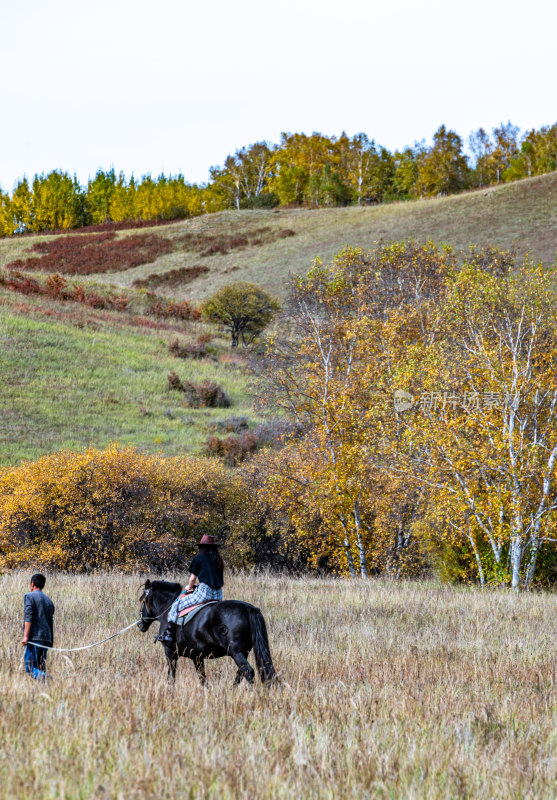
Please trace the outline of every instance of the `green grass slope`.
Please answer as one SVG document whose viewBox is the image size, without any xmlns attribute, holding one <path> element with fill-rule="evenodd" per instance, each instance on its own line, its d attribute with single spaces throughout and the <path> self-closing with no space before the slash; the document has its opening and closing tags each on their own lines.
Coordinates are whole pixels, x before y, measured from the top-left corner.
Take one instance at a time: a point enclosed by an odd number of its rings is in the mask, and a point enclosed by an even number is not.
<svg viewBox="0 0 557 800">
<path fill-rule="evenodd" d="M 62 304 L 35 298 L 21 298 L 2 290 L 0 294 L 0 359 L 2 391 L 0 397 L 0 465 L 16 464 L 62 448 L 83 449 L 90 445 L 103 447 L 114 441 L 134 444 L 151 452 L 169 455 L 202 450 L 212 422 L 232 415 L 251 415 L 251 404 L 241 358 L 232 356 L 224 342 L 217 343 L 217 355 L 201 361 L 177 359 L 168 351 L 168 344 L 178 338 L 181 342 L 194 340 L 203 328 L 197 323 L 169 325 L 167 329 L 150 330 L 130 323 L 128 316 L 106 311 L 99 312 L 73 303 Z M 188 408 L 182 393 L 168 390 L 167 374 L 172 370 L 184 381 L 212 380 L 223 387 L 233 403 L 230 409 Z"/>
<path fill-rule="evenodd" d="M 450 197 L 367 207 L 224 212 L 152 229 L 157 235 L 170 238 L 174 243 L 175 249 L 154 262 L 120 272 L 89 276 L 88 280 L 129 288 L 137 279 L 179 268 L 201 266 L 208 268 L 208 273 L 169 288 L 159 287 L 157 292 L 180 298 L 201 299 L 218 287 L 234 280 L 252 280 L 280 295 L 284 293 L 286 276 L 290 273 L 305 271 L 316 257 L 328 260 L 345 245 L 369 248 L 379 241 L 414 239 L 449 243 L 461 250 L 473 243 L 492 243 L 504 248 L 515 248 L 519 255 L 528 253 L 534 258 L 553 264 L 557 253 L 557 172 L 547 175 Z M 252 240 L 261 227 L 269 231 L 261 243 L 232 248 L 227 254 L 216 253 L 210 256 L 188 249 L 183 240 L 185 233 L 209 241 L 252 235 Z M 0 266 L 23 255 L 38 237 L 13 237 L 0 241 Z M 295 232 L 295 236 L 280 238 L 281 232 L 288 229 Z M 123 231 L 117 237 L 134 236 L 136 231 Z"/>
</svg>

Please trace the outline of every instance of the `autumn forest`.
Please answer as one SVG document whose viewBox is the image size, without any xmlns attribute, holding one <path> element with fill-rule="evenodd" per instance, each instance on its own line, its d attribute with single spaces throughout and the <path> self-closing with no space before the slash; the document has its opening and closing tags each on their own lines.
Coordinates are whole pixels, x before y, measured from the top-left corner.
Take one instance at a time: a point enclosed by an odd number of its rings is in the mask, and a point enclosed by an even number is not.
<svg viewBox="0 0 557 800">
<path fill-rule="evenodd" d="M 74 176 L 59 170 L 19 180 L 11 193 L 0 191 L 0 236 L 23 232 L 73 229 L 110 222 L 182 219 L 232 208 L 243 209 L 302 206 L 307 208 L 386 203 L 391 201 L 450 195 L 467 190 L 547 173 L 557 169 L 557 124 L 530 130 L 521 136 L 518 128 L 509 122 L 498 126 L 490 133 L 481 128 L 471 134 L 466 143 L 460 135 L 442 125 L 435 133 L 430 146 L 423 141 L 393 153 L 363 133 L 350 137 L 343 133 L 338 137 L 319 134 L 283 133 L 279 144 L 260 142 L 243 147 L 226 158 L 223 165 L 211 167 L 208 184 L 190 184 L 183 175 L 128 177 L 113 170 L 100 170 L 83 187 Z"/>
</svg>

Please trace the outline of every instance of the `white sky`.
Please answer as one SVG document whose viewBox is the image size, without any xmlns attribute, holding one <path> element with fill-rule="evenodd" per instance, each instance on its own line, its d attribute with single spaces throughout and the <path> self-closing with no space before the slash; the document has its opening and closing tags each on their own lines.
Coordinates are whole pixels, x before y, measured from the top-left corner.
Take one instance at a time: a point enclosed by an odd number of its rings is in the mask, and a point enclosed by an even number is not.
<svg viewBox="0 0 557 800">
<path fill-rule="evenodd" d="M 261 0 L 197 1 L 187 0 L 0 0 L 0 187 L 11 190 L 16 178 L 61 167 L 84 181 L 100 167 L 137 175 L 182 172 L 189 181 L 207 181 L 209 167 L 244 145 L 263 139 L 278 142 L 282 130 L 352 135 L 362 131 L 391 150 L 431 136 L 442 122 L 467 139 L 470 130 L 510 120 L 524 129 L 557 122 L 557 50 L 555 46 L 557 4 L 548 0 L 494 2 L 475 0 L 460 5 L 443 0 L 348 0 L 344 2 L 287 0 L 272 4 Z"/>
</svg>

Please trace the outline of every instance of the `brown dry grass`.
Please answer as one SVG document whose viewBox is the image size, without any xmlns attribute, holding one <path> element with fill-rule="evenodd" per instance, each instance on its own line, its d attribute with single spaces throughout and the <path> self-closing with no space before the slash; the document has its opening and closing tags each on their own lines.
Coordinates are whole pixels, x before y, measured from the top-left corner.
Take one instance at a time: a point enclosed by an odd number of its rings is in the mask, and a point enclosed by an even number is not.
<svg viewBox="0 0 557 800">
<path fill-rule="evenodd" d="M 260 605 L 268 621 L 273 656 L 281 678 L 281 686 L 267 691 L 262 686 L 233 688 L 234 666 L 228 658 L 208 664 L 209 689 L 199 686 L 191 663 L 181 662 L 176 688 L 166 686 L 161 648 L 135 629 L 99 648 L 69 657 L 50 656 L 51 682 L 42 687 L 19 671 L 22 592 L 26 590 L 28 574 L 14 573 L 0 577 L 0 633 L 3 658 L 0 669 L 0 797 L 67 798 L 371 798 L 554 798 L 557 775 L 557 705 L 556 686 L 557 596 L 532 594 L 522 596 L 418 583 L 357 582 L 244 575 L 229 577 L 225 593 Z M 52 576 L 47 588 L 57 605 L 57 645 L 88 643 L 127 624 L 136 615 L 140 576 L 102 575 L 88 577 Z"/>
</svg>

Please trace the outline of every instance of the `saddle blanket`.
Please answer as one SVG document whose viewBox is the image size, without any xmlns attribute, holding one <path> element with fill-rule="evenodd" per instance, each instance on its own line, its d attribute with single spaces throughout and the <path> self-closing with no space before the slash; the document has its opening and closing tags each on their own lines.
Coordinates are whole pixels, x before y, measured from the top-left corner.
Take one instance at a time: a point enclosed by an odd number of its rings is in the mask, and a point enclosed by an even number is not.
<svg viewBox="0 0 557 800">
<path fill-rule="evenodd" d="M 203 608 L 208 605 L 216 603 L 220 601 L 213 600 L 209 600 L 194 606 L 191 606 L 186 608 L 178 614 L 177 625 L 182 626 L 188 622 Z"/>
</svg>

